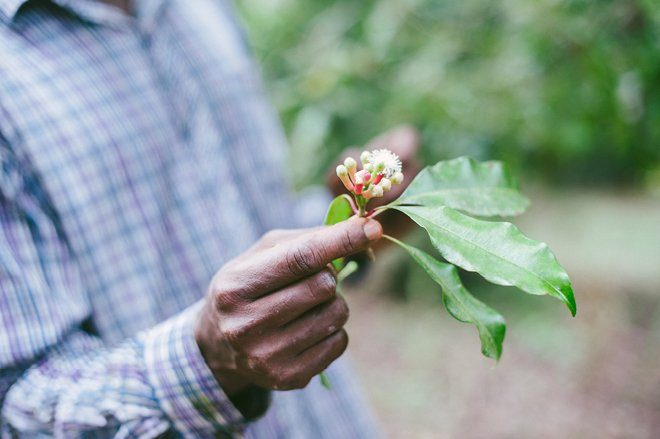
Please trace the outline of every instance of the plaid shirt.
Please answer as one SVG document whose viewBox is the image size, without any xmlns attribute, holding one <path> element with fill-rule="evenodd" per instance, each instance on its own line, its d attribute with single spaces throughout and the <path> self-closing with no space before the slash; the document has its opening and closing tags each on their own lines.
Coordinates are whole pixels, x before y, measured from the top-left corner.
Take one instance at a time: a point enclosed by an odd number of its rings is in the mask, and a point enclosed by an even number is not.
<svg viewBox="0 0 660 439">
<path fill-rule="evenodd" d="M 273 393 L 269 410 L 261 419 L 247 424 L 212 377 L 194 341 L 191 328 L 209 280 L 221 264 L 240 253 L 268 229 L 299 225 L 290 215 L 296 210 L 284 180 L 281 153 L 285 142 L 276 118 L 264 98 L 258 73 L 228 5 L 222 0 L 137 0 L 134 18 L 95 0 L 0 0 L 0 394 L 2 437 L 151 437 L 160 436 L 215 437 L 243 431 L 248 437 L 332 438 L 373 436 L 372 423 L 349 372 L 341 359 L 329 369 L 334 391 L 325 391 L 315 379 L 305 390 Z"/>
</svg>

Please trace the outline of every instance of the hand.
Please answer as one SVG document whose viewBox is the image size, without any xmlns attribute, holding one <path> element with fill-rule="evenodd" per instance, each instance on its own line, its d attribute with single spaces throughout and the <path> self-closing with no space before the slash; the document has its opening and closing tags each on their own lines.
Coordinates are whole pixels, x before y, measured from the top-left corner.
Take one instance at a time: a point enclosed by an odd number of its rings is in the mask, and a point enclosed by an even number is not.
<svg viewBox="0 0 660 439">
<path fill-rule="evenodd" d="M 343 327 L 350 313 L 344 299 L 336 295 L 336 280 L 328 265 L 332 260 L 364 250 L 382 236 L 382 229 L 378 221 L 361 218 L 353 218 L 333 226 L 307 230 L 274 231 L 267 234 L 251 248 L 219 270 L 212 280 L 206 300 L 195 329 L 195 338 L 206 361 L 219 383 L 230 397 L 251 385 L 269 389 L 286 390 L 305 387 L 312 378 L 323 370 L 345 351 L 348 339 Z"/>
</svg>

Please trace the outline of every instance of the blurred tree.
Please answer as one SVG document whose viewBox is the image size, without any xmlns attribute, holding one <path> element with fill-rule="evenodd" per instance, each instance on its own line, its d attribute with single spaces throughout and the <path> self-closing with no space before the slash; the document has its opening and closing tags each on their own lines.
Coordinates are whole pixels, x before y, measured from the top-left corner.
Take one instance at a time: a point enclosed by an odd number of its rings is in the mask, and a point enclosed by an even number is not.
<svg viewBox="0 0 660 439">
<path fill-rule="evenodd" d="M 350 144 L 359 144 L 395 123 L 410 122 L 424 133 L 426 160 L 431 161 L 467 154 L 480 159 L 491 158 L 503 159 L 522 171 L 552 180 L 554 184 L 632 184 L 658 180 L 660 169 L 660 3 L 656 0 L 506 0 L 499 2 L 477 0 L 237 0 L 255 50 L 263 66 L 268 85 L 290 138 L 294 157 L 312 155 L 326 160 L 310 161 L 308 167 L 297 167 L 296 183 L 302 185 L 318 179 L 339 151 Z"/>
</svg>

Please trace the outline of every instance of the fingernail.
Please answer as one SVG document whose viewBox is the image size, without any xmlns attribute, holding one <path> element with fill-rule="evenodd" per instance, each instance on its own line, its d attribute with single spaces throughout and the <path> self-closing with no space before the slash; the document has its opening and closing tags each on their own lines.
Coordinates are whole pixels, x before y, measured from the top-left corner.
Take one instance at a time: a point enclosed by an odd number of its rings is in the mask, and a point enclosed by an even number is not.
<svg viewBox="0 0 660 439">
<path fill-rule="evenodd" d="M 379 239 L 382 233 L 382 229 L 380 224 L 374 220 L 368 220 L 363 226 L 363 230 L 367 238 L 371 241 Z"/>
</svg>

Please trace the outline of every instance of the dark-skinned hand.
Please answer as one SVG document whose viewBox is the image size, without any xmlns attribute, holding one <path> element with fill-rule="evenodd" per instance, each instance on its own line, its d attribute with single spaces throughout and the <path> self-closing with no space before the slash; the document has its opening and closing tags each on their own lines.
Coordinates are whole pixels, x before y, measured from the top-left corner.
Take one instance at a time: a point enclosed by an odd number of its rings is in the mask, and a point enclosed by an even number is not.
<svg viewBox="0 0 660 439">
<path fill-rule="evenodd" d="M 195 337 L 204 358 L 223 390 L 231 397 L 252 386 L 267 389 L 287 390 L 305 387 L 313 377 L 324 370 L 343 353 L 347 346 L 348 338 L 344 328 L 349 312 L 346 302 L 336 294 L 336 280 L 328 265 L 333 259 L 357 253 L 374 244 L 382 235 L 382 227 L 377 221 L 360 218 L 353 218 L 333 226 L 312 229 L 269 232 L 247 251 L 222 267 L 213 278 L 202 310 L 195 328 Z"/>
</svg>

